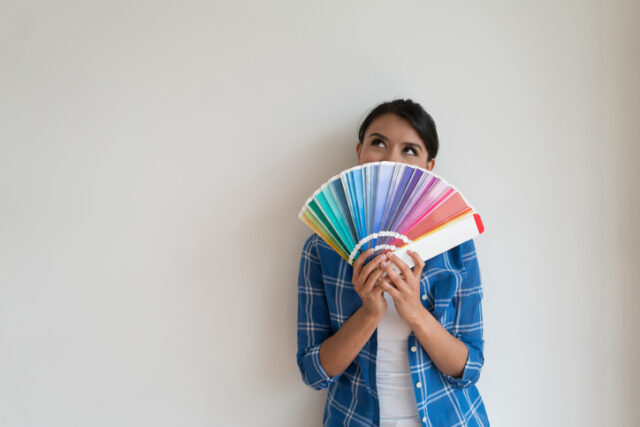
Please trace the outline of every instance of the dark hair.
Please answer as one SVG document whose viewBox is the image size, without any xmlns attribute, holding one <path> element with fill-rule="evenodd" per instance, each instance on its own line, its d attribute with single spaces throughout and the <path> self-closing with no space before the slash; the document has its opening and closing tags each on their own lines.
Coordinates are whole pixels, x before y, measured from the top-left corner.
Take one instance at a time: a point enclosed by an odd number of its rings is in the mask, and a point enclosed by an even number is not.
<svg viewBox="0 0 640 427">
<path fill-rule="evenodd" d="M 388 113 L 393 113 L 407 120 L 415 129 L 425 144 L 428 152 L 428 161 L 436 157 L 439 145 L 439 142 L 435 123 L 431 116 L 426 112 L 420 104 L 415 102 L 410 99 L 396 99 L 396 100 L 385 102 L 375 107 L 364 120 L 359 128 L 358 137 L 361 144 L 363 143 L 365 133 L 371 122 L 379 116 Z"/>
</svg>

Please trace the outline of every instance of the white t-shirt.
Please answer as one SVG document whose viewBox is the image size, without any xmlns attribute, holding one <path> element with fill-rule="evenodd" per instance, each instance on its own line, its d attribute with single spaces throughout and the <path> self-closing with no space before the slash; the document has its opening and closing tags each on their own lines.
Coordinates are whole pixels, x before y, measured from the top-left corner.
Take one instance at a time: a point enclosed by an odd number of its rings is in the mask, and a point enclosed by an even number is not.
<svg viewBox="0 0 640 427">
<path fill-rule="evenodd" d="M 408 340 L 411 330 L 408 325 L 397 312 L 392 297 L 385 291 L 383 294 L 388 304 L 388 308 L 379 325 L 377 339 L 378 343 L 376 371 L 376 377 L 380 411 L 380 427 L 406 427 L 421 426 L 413 386 L 413 381 L 411 376 L 407 350 Z"/>
</svg>

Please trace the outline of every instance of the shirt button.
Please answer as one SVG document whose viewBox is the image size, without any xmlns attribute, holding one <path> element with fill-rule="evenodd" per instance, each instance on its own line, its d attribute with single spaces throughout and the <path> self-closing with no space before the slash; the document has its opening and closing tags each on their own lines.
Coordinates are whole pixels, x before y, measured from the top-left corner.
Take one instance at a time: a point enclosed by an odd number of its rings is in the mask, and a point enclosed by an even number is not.
<svg viewBox="0 0 640 427">
<path fill-rule="evenodd" d="M 427 295 L 425 294 L 423 294 L 421 298 L 423 299 L 421 300 L 426 300 L 427 299 Z"/>
<path fill-rule="evenodd" d="M 426 423 L 427 419 L 426 416 L 422 418 L 422 421 Z"/>
<path fill-rule="evenodd" d="M 417 388 L 421 388 L 422 387 L 422 383 L 421 382 L 417 382 L 416 385 Z"/>
<path fill-rule="evenodd" d="M 416 352 L 417 350 L 416 346 L 412 346 L 411 349 L 412 352 Z"/>
</svg>

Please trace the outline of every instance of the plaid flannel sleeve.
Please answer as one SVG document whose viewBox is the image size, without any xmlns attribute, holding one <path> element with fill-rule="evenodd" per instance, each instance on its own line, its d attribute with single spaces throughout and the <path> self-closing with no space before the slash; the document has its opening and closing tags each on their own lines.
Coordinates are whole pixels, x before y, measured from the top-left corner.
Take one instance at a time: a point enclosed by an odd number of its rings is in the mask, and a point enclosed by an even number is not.
<svg viewBox="0 0 640 427">
<path fill-rule="evenodd" d="M 461 285 L 454 296 L 455 314 L 452 335 L 459 339 L 467 346 L 468 352 L 467 360 L 461 377 L 455 377 L 444 374 L 442 375 L 453 385 L 460 388 L 466 388 L 474 384 L 478 381 L 484 362 L 484 352 L 482 303 L 483 295 L 480 272 L 473 240 L 468 240 L 459 246 L 459 252 L 453 252 L 451 256 L 460 256 L 462 265 L 464 266 Z"/>
<path fill-rule="evenodd" d="M 330 323 L 330 315 L 326 300 L 317 242 L 318 236 L 315 234 L 308 238 L 303 247 L 300 263 L 298 281 L 298 310 L 297 333 L 297 363 L 305 384 L 314 389 L 318 390 L 326 388 L 340 377 L 342 373 L 330 378 L 320 364 L 319 352 L 322 342 L 332 334 L 332 329 Z"/>
</svg>

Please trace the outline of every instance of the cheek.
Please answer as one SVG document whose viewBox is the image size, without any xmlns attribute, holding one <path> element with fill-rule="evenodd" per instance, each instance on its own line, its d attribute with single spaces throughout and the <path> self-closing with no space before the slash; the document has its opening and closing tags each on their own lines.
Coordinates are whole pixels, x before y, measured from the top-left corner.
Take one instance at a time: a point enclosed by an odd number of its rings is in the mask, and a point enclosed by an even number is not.
<svg viewBox="0 0 640 427">
<path fill-rule="evenodd" d="M 426 159 L 414 158 L 409 161 L 409 164 L 425 169 L 426 167 Z"/>
<path fill-rule="evenodd" d="M 427 167 L 427 158 L 428 158 L 425 154 L 424 156 L 420 156 L 420 157 L 415 159 L 415 165 L 426 169 Z"/>
<path fill-rule="evenodd" d="M 378 159 L 383 157 L 383 154 L 378 150 L 370 149 L 370 147 L 363 147 L 363 148 L 360 153 L 360 157 L 363 162 L 366 161 L 366 162 L 375 161 Z"/>
</svg>

